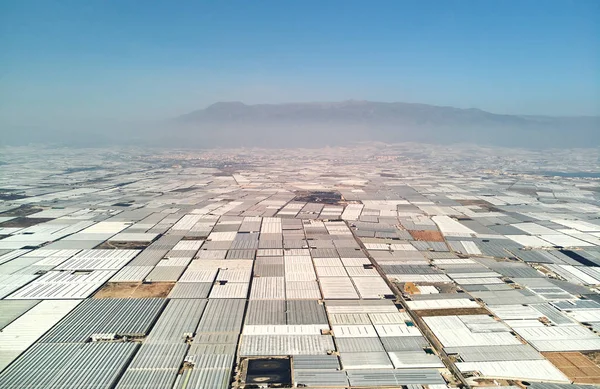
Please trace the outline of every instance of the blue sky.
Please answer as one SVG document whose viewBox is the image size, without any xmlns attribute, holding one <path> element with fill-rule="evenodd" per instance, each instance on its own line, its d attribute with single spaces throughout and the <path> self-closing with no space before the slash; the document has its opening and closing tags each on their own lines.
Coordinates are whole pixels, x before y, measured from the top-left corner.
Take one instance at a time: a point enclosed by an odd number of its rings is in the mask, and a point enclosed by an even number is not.
<svg viewBox="0 0 600 389">
<path fill-rule="evenodd" d="M 349 99 L 414 102 L 469 108 L 473 107 L 500 113 L 566 115 L 599 115 L 600 107 L 600 1 L 505 0 L 371 1 L 161 1 L 93 0 L 53 1 L 5 0 L 0 2 L 0 124 L 28 124 L 83 120 L 151 120 L 176 116 L 218 101 L 243 101 L 247 103 L 272 103 L 302 101 L 335 101 Z"/>
</svg>

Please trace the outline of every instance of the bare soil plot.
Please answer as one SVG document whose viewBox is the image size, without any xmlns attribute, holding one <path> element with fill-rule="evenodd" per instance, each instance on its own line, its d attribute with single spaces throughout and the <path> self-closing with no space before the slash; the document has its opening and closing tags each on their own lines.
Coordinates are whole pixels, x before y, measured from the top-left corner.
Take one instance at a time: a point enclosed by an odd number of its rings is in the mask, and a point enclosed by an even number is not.
<svg viewBox="0 0 600 389">
<path fill-rule="evenodd" d="M 600 352 L 590 352 L 583 354 L 585 355 L 590 359 L 597 365 L 600 365 Z"/>
<path fill-rule="evenodd" d="M 23 205 L 19 207 L 2 213 L 0 213 L 0 215 L 4 217 L 7 216 L 21 217 L 28 216 L 44 210 L 41 208 L 29 205 Z"/>
<path fill-rule="evenodd" d="M 166 297 L 174 286 L 174 283 L 133 283 L 121 282 L 119 283 L 108 283 L 101 288 L 93 297 L 96 298 L 141 298 L 162 297 Z"/>
<path fill-rule="evenodd" d="M 579 352 L 543 352 L 542 354 L 553 364 L 575 383 L 580 384 L 600 384 L 600 367 L 585 355 Z"/>
<path fill-rule="evenodd" d="M 20 228 L 24 228 L 54 220 L 55 219 L 49 218 L 44 218 L 22 217 L 18 217 L 7 221 L 3 223 L 0 223 L 0 227 Z"/>
<path fill-rule="evenodd" d="M 296 196 L 293 201 L 303 202 L 320 203 L 336 205 L 342 203 L 342 196 L 339 192 L 335 191 L 296 191 Z"/>
<path fill-rule="evenodd" d="M 408 231 L 413 238 L 414 239 L 418 241 L 430 241 L 443 242 L 444 240 L 443 236 L 442 235 L 439 231 L 419 230 L 408 230 Z"/>
</svg>

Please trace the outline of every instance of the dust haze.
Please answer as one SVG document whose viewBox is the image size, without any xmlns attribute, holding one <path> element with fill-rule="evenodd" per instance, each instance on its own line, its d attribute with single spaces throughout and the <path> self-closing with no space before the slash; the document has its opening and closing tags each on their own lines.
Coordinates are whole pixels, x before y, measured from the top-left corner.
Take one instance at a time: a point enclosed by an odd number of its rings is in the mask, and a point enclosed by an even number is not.
<svg viewBox="0 0 600 389">
<path fill-rule="evenodd" d="M 58 127 L 11 127 L 1 139 L 2 144 L 13 145 L 40 143 L 68 146 L 105 146 L 118 145 L 203 148 L 212 147 L 307 147 L 338 146 L 367 141 L 393 142 L 419 142 L 435 144 L 447 144 L 466 143 L 495 146 L 537 148 L 596 147 L 600 144 L 600 118 L 592 116 L 582 117 L 568 117 L 501 115 L 475 109 L 462 109 L 421 104 L 350 101 L 345 102 L 269 104 L 248 105 L 241 102 L 218 102 L 206 108 L 158 121 L 76 123 Z"/>
</svg>

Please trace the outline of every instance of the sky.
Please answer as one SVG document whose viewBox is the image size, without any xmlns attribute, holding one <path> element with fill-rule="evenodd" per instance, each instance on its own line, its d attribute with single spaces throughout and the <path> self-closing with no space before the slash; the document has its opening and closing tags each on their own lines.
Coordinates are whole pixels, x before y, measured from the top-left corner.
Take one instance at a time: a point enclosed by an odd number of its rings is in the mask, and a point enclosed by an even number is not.
<svg viewBox="0 0 600 389">
<path fill-rule="evenodd" d="M 177 1 L 81 0 L 65 1 L 39 0 L 2 0 L 0 9 L 0 132 L 2 127 L 81 122 L 160 120 L 203 108 L 217 101 L 242 101 L 249 104 L 318 101 L 362 100 L 412 102 L 486 110 L 497 113 L 545 115 L 600 115 L 600 1 L 507 0 L 369 1 L 348 0 L 314 1 Z"/>
</svg>

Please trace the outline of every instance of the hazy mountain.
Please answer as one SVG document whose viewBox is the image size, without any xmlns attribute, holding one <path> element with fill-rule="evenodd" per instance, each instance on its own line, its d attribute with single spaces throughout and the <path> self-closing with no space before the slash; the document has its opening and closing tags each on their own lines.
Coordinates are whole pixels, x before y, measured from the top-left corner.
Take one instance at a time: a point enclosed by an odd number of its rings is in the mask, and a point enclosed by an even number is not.
<svg viewBox="0 0 600 389">
<path fill-rule="evenodd" d="M 560 117 L 499 115 L 476 109 L 462 109 L 421 104 L 372 102 L 366 101 L 346 101 L 330 103 L 304 103 L 247 105 L 240 102 L 221 102 L 176 118 L 167 119 L 160 123 L 127 123 L 112 121 L 73 124 L 59 128 L 43 127 L 23 127 L 7 129 L 0 139 L 0 144 L 50 143 L 71 146 L 93 146 L 128 145 L 205 148 L 218 146 L 229 147 L 316 147 L 342 145 L 362 141 L 402 142 L 409 141 L 444 144 L 465 143 L 533 148 L 600 147 L 600 117 Z"/>
<path fill-rule="evenodd" d="M 185 139 L 216 145 L 255 146 L 283 146 L 287 145 L 308 146 L 334 145 L 358 141 L 372 140 L 388 142 L 417 141 L 436 143 L 474 143 L 504 146 L 539 147 L 596 147 L 600 145 L 600 117 L 558 117 L 503 115 L 495 114 L 476 109 L 462 109 L 421 104 L 372 102 L 366 101 L 347 101 L 334 103 L 303 103 L 247 105 L 240 102 L 220 102 L 174 119 L 176 129 L 170 135 L 170 141 Z"/>
</svg>

